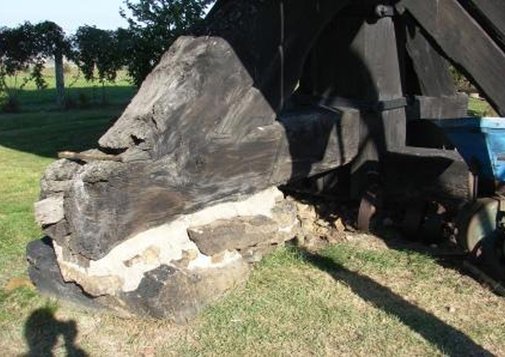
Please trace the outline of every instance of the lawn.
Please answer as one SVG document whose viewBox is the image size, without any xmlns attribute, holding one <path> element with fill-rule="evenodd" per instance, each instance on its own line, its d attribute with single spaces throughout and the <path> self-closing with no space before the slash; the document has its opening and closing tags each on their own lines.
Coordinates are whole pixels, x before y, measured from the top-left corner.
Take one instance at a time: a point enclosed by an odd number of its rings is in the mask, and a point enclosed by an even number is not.
<svg viewBox="0 0 505 357">
<path fill-rule="evenodd" d="M 33 219 L 33 203 L 38 197 L 38 181 L 44 169 L 61 149 L 77 150 L 91 146 L 111 122 L 118 116 L 134 89 L 126 86 L 108 86 L 111 99 L 106 106 L 60 112 L 53 110 L 49 101 L 51 88 L 42 93 L 32 90 L 22 93 L 23 112 L 18 114 L 0 114 L 0 289 L 0 349 L 2 355 L 18 355 L 30 352 L 37 356 L 52 349 L 56 355 L 80 355 L 84 352 L 91 356 L 242 355 L 488 355 L 505 355 L 505 301 L 481 286 L 474 280 L 436 261 L 433 257 L 417 252 L 414 245 L 408 249 L 391 249 L 382 241 L 372 236 L 352 234 L 343 242 L 323 249 L 316 254 L 291 247 L 282 248 L 257 265 L 246 287 L 233 293 L 221 302 L 207 309 L 200 317 L 184 326 L 177 326 L 165 321 L 151 321 L 121 318 L 102 312 L 85 311 L 80 308 L 39 296 L 27 281 L 24 251 L 27 242 L 42 235 Z"/>
</svg>

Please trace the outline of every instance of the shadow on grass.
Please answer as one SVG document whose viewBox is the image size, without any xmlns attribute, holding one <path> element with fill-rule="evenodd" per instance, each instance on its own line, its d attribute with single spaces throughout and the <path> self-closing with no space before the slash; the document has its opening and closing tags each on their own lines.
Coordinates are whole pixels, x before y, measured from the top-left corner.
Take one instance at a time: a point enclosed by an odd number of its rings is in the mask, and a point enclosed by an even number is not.
<svg viewBox="0 0 505 357">
<path fill-rule="evenodd" d="M 56 158 L 59 151 L 80 151 L 96 147 L 98 140 L 120 115 L 124 108 L 123 106 L 110 106 L 101 108 L 82 110 L 74 110 L 62 112 L 37 112 L 0 115 L 0 145 L 15 150 L 35 154 L 43 157 Z"/>
<path fill-rule="evenodd" d="M 124 86 L 112 86 L 105 88 L 107 95 L 107 104 L 102 104 L 96 88 L 71 88 L 66 91 L 67 98 L 72 98 L 75 107 L 67 110 L 56 110 L 54 89 L 36 90 L 23 90 L 18 93 L 21 107 L 21 111 L 17 113 L 0 113 L 0 145 L 12 149 L 38 155 L 44 157 L 56 158 L 58 151 L 80 151 L 97 147 L 97 141 L 101 136 L 114 122 L 120 115 L 135 92 L 135 88 Z"/>
<path fill-rule="evenodd" d="M 406 301 L 400 296 L 369 278 L 356 272 L 352 272 L 328 257 L 300 249 L 301 256 L 304 260 L 322 271 L 329 273 L 335 281 L 342 282 L 348 286 L 354 293 L 377 308 L 396 318 L 411 329 L 421 335 L 424 339 L 437 347 L 443 354 L 451 356 L 494 356 L 492 354 L 473 341 L 465 334 L 411 303 Z"/>
<path fill-rule="evenodd" d="M 47 308 L 42 308 L 33 312 L 27 320 L 25 324 L 24 335 L 30 351 L 24 356 L 29 357 L 37 357 L 53 356 L 53 350 L 58 341 L 58 337 L 62 336 L 64 340 L 64 346 L 67 356 L 78 357 L 84 357 L 89 355 L 85 351 L 76 346 L 75 341 L 78 332 L 76 322 L 72 320 L 63 322 L 55 319 L 53 310 Z"/>
</svg>

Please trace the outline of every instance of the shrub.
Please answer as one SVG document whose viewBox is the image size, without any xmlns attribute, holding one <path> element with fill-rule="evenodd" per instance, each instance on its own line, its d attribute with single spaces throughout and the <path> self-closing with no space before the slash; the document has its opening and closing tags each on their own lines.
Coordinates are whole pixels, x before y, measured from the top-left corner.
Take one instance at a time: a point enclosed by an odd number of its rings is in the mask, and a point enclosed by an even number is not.
<svg viewBox="0 0 505 357">
<path fill-rule="evenodd" d="M 1 110 L 2 112 L 11 113 L 16 113 L 20 112 L 21 106 L 19 100 L 17 97 L 18 96 L 10 95 L 4 98 L 4 100 L 0 101 Z"/>
</svg>

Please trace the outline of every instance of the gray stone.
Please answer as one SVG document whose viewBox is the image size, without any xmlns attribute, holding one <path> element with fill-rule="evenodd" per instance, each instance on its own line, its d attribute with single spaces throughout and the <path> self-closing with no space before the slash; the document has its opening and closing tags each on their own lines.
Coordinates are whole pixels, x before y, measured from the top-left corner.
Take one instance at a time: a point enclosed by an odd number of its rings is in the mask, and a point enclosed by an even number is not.
<svg viewBox="0 0 505 357">
<path fill-rule="evenodd" d="M 60 222 L 64 217 L 63 194 L 57 194 L 59 195 L 54 195 L 42 200 L 35 203 L 35 218 L 37 223 L 41 226 L 45 226 L 54 224 Z"/>
<path fill-rule="evenodd" d="M 277 222 L 265 216 L 258 216 L 254 217 L 242 217 L 231 220 L 219 220 L 205 226 L 196 227 L 188 229 L 188 234 L 191 240 L 195 242 L 202 253 L 211 256 L 227 250 L 241 250 L 269 240 L 272 236 L 277 234 L 279 228 Z"/>
<path fill-rule="evenodd" d="M 29 264 L 28 273 L 31 280 L 40 292 L 50 296 L 55 297 L 92 308 L 104 308 L 99 302 L 88 295 L 75 283 L 69 283 L 64 281 L 59 269 L 51 240 L 47 237 L 30 242 L 27 247 L 27 259 Z"/>
<path fill-rule="evenodd" d="M 232 219 L 218 220 L 204 226 L 192 227 L 188 230 L 188 234 L 191 240 L 195 242 L 201 252 L 210 256 L 220 253 L 226 250 L 230 251 L 237 250 L 248 256 L 254 255 L 250 248 L 261 246 L 256 251 L 266 252 L 268 246 L 275 246 L 295 237 L 298 227 L 296 207 L 292 201 L 285 200 L 280 200 L 272 210 L 272 217 L 261 216 L 243 217 L 237 217 Z"/>
<path fill-rule="evenodd" d="M 71 181 L 82 165 L 74 161 L 63 159 L 54 162 L 47 168 L 40 182 L 41 190 L 41 200 L 51 195 L 61 193 L 65 191 L 70 187 Z"/>
<path fill-rule="evenodd" d="M 250 267 L 242 260 L 238 260 L 233 265 L 219 268 L 205 270 L 187 271 L 166 265 L 160 267 L 146 274 L 139 287 L 135 291 L 121 294 L 119 298 L 129 309 L 137 314 L 162 319 L 169 319 L 179 323 L 185 322 L 196 315 L 204 308 L 224 295 L 232 289 L 237 288 L 244 285 L 248 277 Z"/>
</svg>

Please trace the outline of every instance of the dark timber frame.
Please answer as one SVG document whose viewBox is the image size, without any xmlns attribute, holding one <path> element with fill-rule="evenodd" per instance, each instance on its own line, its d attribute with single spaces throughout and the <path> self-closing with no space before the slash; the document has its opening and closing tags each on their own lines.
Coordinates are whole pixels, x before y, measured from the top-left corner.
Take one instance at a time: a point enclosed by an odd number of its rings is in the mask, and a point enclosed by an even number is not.
<svg viewBox="0 0 505 357">
<path fill-rule="evenodd" d="M 272 186 L 292 185 L 301 180 L 338 169 L 351 183 L 347 191 L 356 199 L 366 190 L 372 173 L 377 173 L 389 199 L 441 198 L 456 204 L 466 198 L 467 167 L 448 145 L 442 134 L 425 119 L 448 119 L 466 116 L 467 97 L 457 93 L 449 74 L 449 63 L 464 71 L 500 114 L 505 115 L 505 90 L 504 19 L 502 0 L 317 0 L 218 0 L 205 22 L 188 37 L 180 38 L 165 55 L 122 116 L 99 141 L 99 150 L 108 155 L 120 154 L 120 160 L 80 163 L 78 176 L 68 175 L 73 183 L 64 194 L 65 220 L 44 228 L 47 234 L 78 259 L 101 259 L 115 246 L 138 233 L 219 202 L 234 200 Z M 42 198 L 60 193 L 47 185 Z"/>
</svg>

